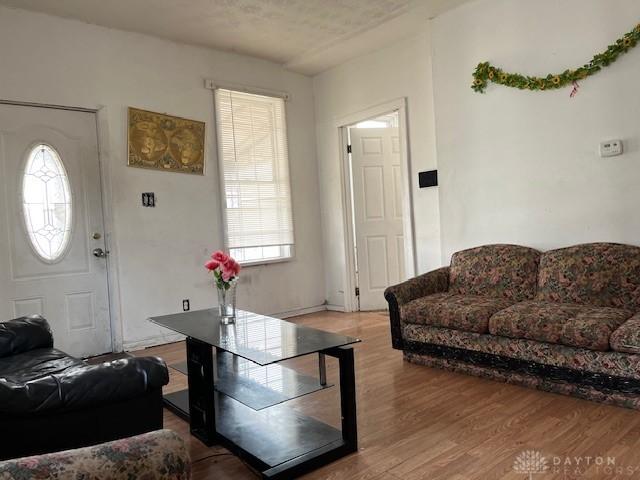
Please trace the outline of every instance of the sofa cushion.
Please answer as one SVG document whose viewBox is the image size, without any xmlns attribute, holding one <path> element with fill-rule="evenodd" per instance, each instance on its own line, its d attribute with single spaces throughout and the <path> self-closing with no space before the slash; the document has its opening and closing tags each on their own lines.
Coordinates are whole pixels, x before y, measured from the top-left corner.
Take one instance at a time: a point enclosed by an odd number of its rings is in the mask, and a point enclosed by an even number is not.
<svg viewBox="0 0 640 480">
<path fill-rule="evenodd" d="M 629 319 L 616 330 L 613 333 L 610 338 L 610 345 L 612 350 L 620 352 L 636 354 L 640 354 L 640 314 L 637 314 Z"/>
<path fill-rule="evenodd" d="M 18 354 L 36 349 L 53 347 L 53 337 L 47 321 L 42 317 L 38 315 L 32 315 L 0 323 L 0 358 Z"/>
<path fill-rule="evenodd" d="M 575 246 L 547 252 L 542 255 L 540 263 L 537 300 L 562 303 L 573 303 L 629 309 L 635 312 L 640 311 L 640 248 L 634 246 L 603 243 L 595 243 Z"/>
<path fill-rule="evenodd" d="M 55 374 L 61 373 L 70 368 L 84 365 L 84 362 L 54 348 L 42 348 L 28 351 L 14 356 L 0 358 L 0 381 L 15 383 L 25 383 L 32 380 Z"/>
<path fill-rule="evenodd" d="M 465 295 L 479 295 L 498 298 L 506 298 L 516 302 L 528 299 L 533 299 L 536 289 L 540 252 L 530 248 L 513 245 L 488 245 L 458 252 L 452 256 L 450 274 L 450 292 Z"/>
<path fill-rule="evenodd" d="M 9 460 L 0 463 L 0 479 L 56 480 L 73 479 L 95 479 L 186 480 L 191 478 L 191 461 L 185 443 L 178 434 L 169 430 L 159 430 L 143 434 L 93 446 L 42 455 Z"/>
<path fill-rule="evenodd" d="M 487 333 L 489 318 L 495 313 L 511 305 L 512 301 L 504 299 L 470 295 L 459 295 L 451 293 L 439 293 L 420 298 L 407 303 L 401 307 L 401 320 L 406 323 L 422 324 L 472 332 Z"/>
<path fill-rule="evenodd" d="M 138 357 L 116 360 L 94 365 L 90 365 L 55 349 L 38 349 L 0 359 L 0 416 L 9 415 L 31 415 L 55 411 L 68 411 L 130 400 L 162 387 L 168 383 L 168 370 L 163 360 L 153 357 Z"/>
<path fill-rule="evenodd" d="M 574 304 L 564 304 L 536 301 L 525 301 L 512 306 L 499 312 L 492 316 L 489 322 L 489 332 L 494 335 L 514 338 L 518 338 L 604 351 L 609 350 L 609 339 L 612 333 L 616 329 L 632 316 L 633 312 L 627 310 L 608 307 L 597 307 Z"/>
</svg>

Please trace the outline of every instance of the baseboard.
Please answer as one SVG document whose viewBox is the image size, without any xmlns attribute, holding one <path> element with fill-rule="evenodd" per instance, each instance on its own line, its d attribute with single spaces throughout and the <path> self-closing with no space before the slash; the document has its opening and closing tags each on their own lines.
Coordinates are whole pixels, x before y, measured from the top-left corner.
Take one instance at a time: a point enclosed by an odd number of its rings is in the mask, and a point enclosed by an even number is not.
<svg viewBox="0 0 640 480">
<path fill-rule="evenodd" d="M 328 310 L 326 305 L 318 305 L 318 306 L 303 308 L 296 309 L 283 312 L 268 314 L 271 316 L 276 318 L 283 319 L 304 315 L 315 313 Z"/>
<path fill-rule="evenodd" d="M 143 349 L 149 347 L 168 344 L 185 340 L 186 336 L 172 332 L 171 334 L 153 336 L 138 340 L 129 342 L 125 341 L 123 344 L 123 351 L 133 351 Z"/>
<path fill-rule="evenodd" d="M 343 314 L 346 310 L 344 306 L 327 304 L 329 305 L 326 305 L 326 310 L 331 311 L 339 312 L 343 312 Z"/>
</svg>

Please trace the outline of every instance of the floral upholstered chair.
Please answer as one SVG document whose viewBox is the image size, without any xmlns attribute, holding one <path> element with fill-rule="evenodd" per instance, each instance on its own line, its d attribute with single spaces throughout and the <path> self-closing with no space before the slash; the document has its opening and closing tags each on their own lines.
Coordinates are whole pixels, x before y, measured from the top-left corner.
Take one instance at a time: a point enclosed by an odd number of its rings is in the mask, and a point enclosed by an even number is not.
<svg viewBox="0 0 640 480">
<path fill-rule="evenodd" d="M 94 446 L 36 456 L 22 458 L 0 462 L 0 480 L 165 480 L 187 480 L 191 478 L 191 462 L 184 443 L 178 435 L 168 430 L 159 430 L 153 432 Z"/>
</svg>

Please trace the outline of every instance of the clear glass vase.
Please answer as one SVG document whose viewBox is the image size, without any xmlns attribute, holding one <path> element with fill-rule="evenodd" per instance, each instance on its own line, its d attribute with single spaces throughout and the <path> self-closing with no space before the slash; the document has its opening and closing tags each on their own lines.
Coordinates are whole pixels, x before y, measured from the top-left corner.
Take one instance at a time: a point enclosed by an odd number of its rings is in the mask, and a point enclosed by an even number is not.
<svg viewBox="0 0 640 480">
<path fill-rule="evenodd" d="M 232 281 L 227 289 L 223 288 L 217 288 L 218 294 L 218 300 L 220 320 L 222 324 L 231 324 L 235 322 L 236 314 L 236 288 L 237 282 Z"/>
</svg>

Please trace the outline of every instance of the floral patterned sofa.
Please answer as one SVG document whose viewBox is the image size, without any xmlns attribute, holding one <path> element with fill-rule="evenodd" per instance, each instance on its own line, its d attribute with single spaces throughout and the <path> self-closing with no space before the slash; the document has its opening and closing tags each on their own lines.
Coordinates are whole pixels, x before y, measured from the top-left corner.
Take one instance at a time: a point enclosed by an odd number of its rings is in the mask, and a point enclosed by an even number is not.
<svg viewBox="0 0 640 480">
<path fill-rule="evenodd" d="M 389 304 L 393 348 L 404 350 L 404 358 L 408 361 L 631 408 L 640 409 L 640 247 L 616 244 L 594 243 L 545 252 L 514 245 L 489 245 L 454 253 L 450 266 L 430 272 L 387 289 L 384 295 Z"/>
<path fill-rule="evenodd" d="M 0 480 L 155 480 L 187 480 L 191 478 L 191 462 L 184 443 L 178 435 L 168 430 L 160 430 L 90 447 L 16 459 L 0 462 Z"/>
</svg>

